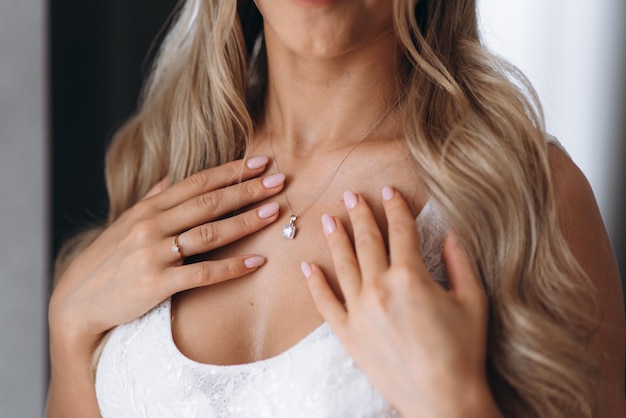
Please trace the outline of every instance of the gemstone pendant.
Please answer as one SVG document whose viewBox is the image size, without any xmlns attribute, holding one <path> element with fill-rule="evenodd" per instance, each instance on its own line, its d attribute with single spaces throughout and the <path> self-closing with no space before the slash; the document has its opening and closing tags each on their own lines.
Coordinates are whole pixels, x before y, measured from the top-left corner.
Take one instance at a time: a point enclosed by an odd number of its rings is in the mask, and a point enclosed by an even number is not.
<svg viewBox="0 0 626 418">
<path fill-rule="evenodd" d="M 283 229 L 283 237 L 290 239 L 294 239 L 295 238 L 296 230 L 295 223 L 296 219 L 297 219 L 295 215 L 291 215 L 290 219 L 289 224 L 284 226 Z"/>
</svg>

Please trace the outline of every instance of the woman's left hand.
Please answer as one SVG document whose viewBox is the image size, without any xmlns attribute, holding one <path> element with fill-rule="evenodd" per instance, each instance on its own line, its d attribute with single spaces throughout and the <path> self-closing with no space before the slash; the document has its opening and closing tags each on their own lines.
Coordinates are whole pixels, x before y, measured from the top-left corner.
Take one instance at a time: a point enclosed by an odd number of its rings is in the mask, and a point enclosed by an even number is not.
<svg viewBox="0 0 626 418">
<path fill-rule="evenodd" d="M 448 292 L 432 279 L 422 258 L 418 233 L 414 218 L 404 198 L 387 186 L 383 191 L 383 204 L 388 223 L 389 256 L 380 230 L 368 205 L 361 196 L 346 191 L 344 198 L 354 232 L 354 245 L 339 219 L 324 214 L 322 221 L 338 279 L 346 304 L 341 303 L 331 289 L 323 272 L 317 265 L 302 263 L 302 269 L 319 312 L 329 324 L 357 364 L 383 396 L 405 417 L 488 417 L 500 415 L 487 383 L 486 370 L 486 349 L 488 310 L 487 298 L 467 256 L 453 233 L 446 238 L 443 250 L 451 287 Z"/>
</svg>

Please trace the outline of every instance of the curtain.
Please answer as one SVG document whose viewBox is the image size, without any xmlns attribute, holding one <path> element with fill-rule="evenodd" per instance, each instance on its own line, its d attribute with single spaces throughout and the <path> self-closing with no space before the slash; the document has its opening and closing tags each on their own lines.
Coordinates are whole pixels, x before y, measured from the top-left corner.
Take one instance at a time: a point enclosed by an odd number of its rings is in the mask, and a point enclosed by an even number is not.
<svg viewBox="0 0 626 418">
<path fill-rule="evenodd" d="M 49 5 L 50 110 L 51 139 L 50 143 L 52 188 L 51 195 L 52 259 L 57 252 L 62 241 L 84 227 L 105 218 L 107 211 L 103 172 L 103 160 L 107 143 L 113 133 L 135 110 L 141 83 L 148 70 L 150 48 L 177 2 L 173 0 L 50 0 Z"/>
</svg>

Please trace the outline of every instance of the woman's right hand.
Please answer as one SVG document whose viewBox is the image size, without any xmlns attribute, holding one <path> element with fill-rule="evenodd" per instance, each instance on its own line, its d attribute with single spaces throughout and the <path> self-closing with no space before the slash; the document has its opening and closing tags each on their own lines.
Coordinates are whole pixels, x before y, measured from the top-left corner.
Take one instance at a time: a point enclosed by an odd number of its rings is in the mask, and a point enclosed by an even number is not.
<svg viewBox="0 0 626 418">
<path fill-rule="evenodd" d="M 220 260 L 183 264 L 183 258 L 208 252 L 233 242 L 266 226 L 278 218 L 278 203 L 269 203 L 257 208 L 231 217 L 221 218 L 233 211 L 272 196 L 282 190 L 285 178 L 283 174 L 275 174 L 262 178 L 255 178 L 265 170 L 269 160 L 265 156 L 247 159 L 246 164 L 236 161 L 198 173 L 173 186 L 161 191 L 156 188 L 113 223 L 88 247 L 75 259 L 60 279 L 53 293 L 49 307 L 51 350 L 56 346 L 89 356 L 105 332 L 118 325 L 134 320 L 165 299 L 178 292 L 243 276 L 255 270 L 266 260 L 259 255 L 242 255 Z M 181 249 L 174 252 L 175 241 Z"/>
</svg>

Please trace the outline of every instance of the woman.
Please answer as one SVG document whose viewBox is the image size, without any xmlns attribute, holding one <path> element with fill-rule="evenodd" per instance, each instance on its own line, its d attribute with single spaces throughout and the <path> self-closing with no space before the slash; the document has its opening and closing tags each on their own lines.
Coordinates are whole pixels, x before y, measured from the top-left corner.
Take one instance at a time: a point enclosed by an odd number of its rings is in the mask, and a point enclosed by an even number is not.
<svg viewBox="0 0 626 418">
<path fill-rule="evenodd" d="M 428 417 L 481 416 L 615 417 L 624 415 L 624 326 L 618 275 L 606 234 L 587 181 L 560 148 L 547 143 L 538 106 L 520 74 L 488 54 L 479 43 L 475 1 L 410 1 L 284 0 L 232 1 L 186 0 L 162 49 L 138 112 L 117 135 L 106 160 L 110 208 L 108 224 L 71 242 L 58 262 L 58 281 L 50 303 L 51 373 L 48 416 L 383 416 Z"/>
</svg>

